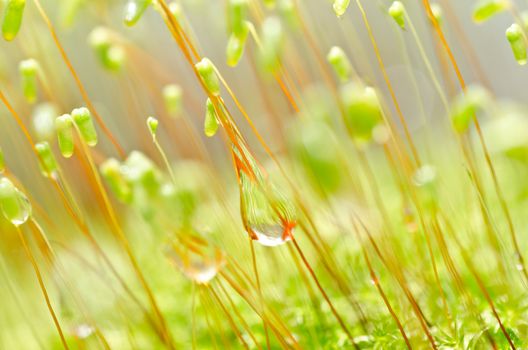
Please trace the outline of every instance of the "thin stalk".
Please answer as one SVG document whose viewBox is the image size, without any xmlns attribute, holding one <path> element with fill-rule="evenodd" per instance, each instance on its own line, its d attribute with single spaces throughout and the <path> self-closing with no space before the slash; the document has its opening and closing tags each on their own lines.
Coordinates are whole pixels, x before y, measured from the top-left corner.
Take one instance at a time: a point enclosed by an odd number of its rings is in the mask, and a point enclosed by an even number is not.
<svg viewBox="0 0 528 350">
<path fill-rule="evenodd" d="M 248 235 L 248 238 L 250 249 L 252 264 L 253 271 L 257 288 L 258 290 L 260 306 L 263 311 L 264 308 L 264 299 L 261 286 L 259 274 L 257 265 L 256 254 L 253 241 Z M 263 321 L 264 328 L 266 340 L 266 345 L 268 350 L 270 349 L 270 344 L 269 333 L 267 325 L 265 321 Z"/>
<path fill-rule="evenodd" d="M 38 283 L 45 300 L 47 307 L 59 336 L 64 349 L 69 350 L 69 347 L 66 341 L 64 334 L 49 297 L 48 292 L 44 283 L 42 275 L 38 266 L 38 264 L 28 244 L 24 235 L 19 226 L 16 226 L 16 231 L 27 257 L 31 264 L 35 273 Z"/>
</svg>

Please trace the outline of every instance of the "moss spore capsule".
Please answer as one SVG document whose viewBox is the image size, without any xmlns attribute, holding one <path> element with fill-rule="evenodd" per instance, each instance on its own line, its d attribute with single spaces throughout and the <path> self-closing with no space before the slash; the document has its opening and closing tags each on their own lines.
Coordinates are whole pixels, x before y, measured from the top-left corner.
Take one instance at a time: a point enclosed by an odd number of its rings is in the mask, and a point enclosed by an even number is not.
<svg viewBox="0 0 528 350">
<path fill-rule="evenodd" d="M 459 133 L 463 133 L 467 131 L 478 110 L 486 108 L 491 98 L 488 92 L 480 86 L 476 85 L 471 85 L 463 92 L 455 98 L 451 108 L 451 119 L 454 130 Z"/>
<path fill-rule="evenodd" d="M 88 41 L 94 51 L 97 58 L 102 67 L 109 71 L 116 72 L 121 70 L 125 63 L 126 59 L 126 51 L 119 42 L 119 37 L 108 29 L 104 27 L 100 26 L 92 30 L 89 36 Z"/>
<path fill-rule="evenodd" d="M 490 152 L 495 155 L 500 155 L 521 163 L 524 165 L 528 164 L 528 122 L 523 109 L 516 106 L 508 106 L 506 107 L 500 106 L 497 110 L 492 119 L 486 121 L 483 125 L 483 132 Z"/>
<path fill-rule="evenodd" d="M 132 26 L 136 24 L 144 13 L 150 4 L 151 4 L 152 0 L 128 0 L 125 9 L 124 23 L 128 26 Z"/>
<path fill-rule="evenodd" d="M 46 177 L 54 178 L 57 174 L 58 168 L 57 162 L 54 155 L 48 142 L 44 141 L 45 142 L 40 142 L 35 145 L 35 150 L 38 154 L 40 166 L 42 174 Z"/>
<path fill-rule="evenodd" d="M 207 137 L 213 137 L 216 133 L 219 127 L 219 124 L 216 116 L 216 112 L 213 104 L 211 100 L 208 98 L 206 102 L 206 110 L 204 124 L 204 132 Z"/>
<path fill-rule="evenodd" d="M 234 67 L 238 64 L 244 53 L 245 43 L 247 39 L 247 29 L 245 35 L 239 35 L 231 34 L 228 40 L 226 50 L 227 64 L 232 67 Z"/>
<path fill-rule="evenodd" d="M 179 21 L 181 21 L 183 14 L 183 12 L 181 6 L 178 2 L 174 1 L 171 1 L 168 5 L 169 10 L 174 17 Z"/>
<path fill-rule="evenodd" d="M 125 178 L 121 170 L 121 163 L 117 160 L 113 158 L 109 158 L 100 165 L 100 171 L 103 177 L 107 182 L 112 192 L 116 195 L 117 199 L 124 203 L 131 203 L 133 196 L 132 188 Z"/>
<path fill-rule="evenodd" d="M 261 32 L 262 30 L 262 41 L 261 58 L 264 68 L 269 71 L 274 71 L 278 69 L 280 62 L 280 57 L 282 52 L 284 39 L 284 34 L 281 22 L 278 18 L 273 16 L 265 19 L 262 25 Z"/>
<path fill-rule="evenodd" d="M 87 145 L 92 147 L 96 145 L 98 141 L 97 133 L 94 125 L 92 116 L 89 110 L 85 107 L 81 107 L 73 110 L 71 114 L 73 120 L 82 138 L 86 143 Z"/>
<path fill-rule="evenodd" d="M 333 193 L 337 191 L 342 183 L 344 172 L 342 161 L 340 158 L 340 152 L 338 140 L 332 130 L 325 122 L 316 120 L 311 120 L 308 122 L 296 123 L 292 129 L 292 147 L 299 160 L 315 187 L 323 193 Z"/>
<path fill-rule="evenodd" d="M 294 0 L 281 0 L 278 4 L 278 11 L 280 12 L 281 16 L 291 29 L 298 30 L 300 26 L 299 16 L 297 16 L 296 7 Z"/>
<path fill-rule="evenodd" d="M 389 10 L 389 14 L 399 26 L 403 29 L 405 29 L 405 9 L 403 4 L 399 1 L 394 1 L 390 7 Z"/>
<path fill-rule="evenodd" d="M 30 59 L 22 60 L 19 64 L 19 71 L 21 78 L 21 83 L 23 91 L 23 94 L 28 103 L 32 103 L 36 102 L 37 98 L 37 79 L 39 68 L 38 62 L 34 59 Z"/>
<path fill-rule="evenodd" d="M 434 208 L 438 196 L 437 194 L 435 182 L 436 182 L 437 173 L 435 167 L 426 163 L 416 170 L 412 177 L 413 184 L 418 188 L 418 192 L 419 198 L 425 208 L 430 209 Z"/>
<path fill-rule="evenodd" d="M 164 86 L 162 92 L 165 108 L 168 114 L 172 117 L 176 117 L 180 115 L 183 109 L 183 101 L 182 103 L 183 92 L 182 88 L 178 85 L 174 84 L 169 84 Z"/>
<path fill-rule="evenodd" d="M 345 85 L 341 88 L 341 98 L 345 107 L 345 124 L 353 139 L 360 143 L 371 142 L 374 129 L 383 121 L 381 106 L 376 91 L 371 87 L 358 83 L 352 82 Z"/>
<path fill-rule="evenodd" d="M 245 23 L 248 4 L 248 0 L 229 0 L 228 8 L 229 10 L 228 15 L 229 25 L 229 29 L 232 34 L 238 37 L 242 37 L 246 29 L 245 27 Z"/>
<path fill-rule="evenodd" d="M 27 197 L 8 179 L 3 176 L 0 180 L 0 206 L 4 217 L 14 225 L 19 226 L 25 223 L 31 215 L 31 206 Z"/>
<path fill-rule="evenodd" d="M 350 3 L 350 0 L 334 0 L 333 7 L 335 13 L 337 17 L 341 17 L 346 11 Z"/>
<path fill-rule="evenodd" d="M 431 6 L 431 11 L 433 15 L 434 18 L 438 24 L 438 25 L 442 25 L 443 23 L 443 10 L 439 3 L 431 3 L 430 8 Z"/>
<path fill-rule="evenodd" d="M 513 53 L 516 60 L 519 65 L 525 65 L 527 62 L 527 50 L 526 43 L 522 28 L 518 24 L 514 23 L 506 30 L 506 37 L 510 44 Z"/>
<path fill-rule="evenodd" d="M 72 157 L 74 150 L 74 133 L 73 120 L 69 114 L 65 114 L 56 118 L 55 123 L 55 127 L 57 134 L 59 148 L 62 155 L 66 158 Z"/>
<path fill-rule="evenodd" d="M 22 22 L 25 5 L 25 0 L 8 0 L 5 8 L 2 26 L 2 32 L 3 36 L 6 41 L 10 41 L 14 39 L 18 33 L 20 29 Z"/>
<path fill-rule="evenodd" d="M 490 19 L 497 14 L 505 10 L 510 6 L 508 0 L 479 0 L 475 6 L 473 12 L 473 18 L 474 22 L 479 23 L 485 22 Z"/>
<path fill-rule="evenodd" d="M 199 62 L 195 66 L 208 92 L 214 96 L 220 96 L 220 83 L 213 64 L 209 59 L 205 57 Z"/>
<path fill-rule="evenodd" d="M 156 136 L 157 129 L 159 125 L 159 121 L 155 117 L 149 116 L 147 119 L 147 125 L 151 134 L 151 136 L 155 138 Z"/>
<path fill-rule="evenodd" d="M 138 151 L 132 151 L 122 166 L 121 170 L 124 177 L 132 186 L 143 191 L 151 196 L 157 195 L 160 187 L 160 181 L 157 169 L 152 161 L 144 154 Z"/>
<path fill-rule="evenodd" d="M 352 72 L 352 66 L 345 52 L 341 48 L 337 46 L 333 46 L 330 50 L 327 56 L 327 60 L 333 68 L 336 74 L 341 82 L 345 82 L 349 80 Z"/>
<path fill-rule="evenodd" d="M 38 141 L 51 141 L 55 135 L 55 128 L 54 123 L 55 119 L 58 115 L 58 110 L 55 104 L 49 102 L 45 102 L 37 105 L 34 110 L 31 117 L 33 129 L 35 133 L 36 137 Z"/>
</svg>

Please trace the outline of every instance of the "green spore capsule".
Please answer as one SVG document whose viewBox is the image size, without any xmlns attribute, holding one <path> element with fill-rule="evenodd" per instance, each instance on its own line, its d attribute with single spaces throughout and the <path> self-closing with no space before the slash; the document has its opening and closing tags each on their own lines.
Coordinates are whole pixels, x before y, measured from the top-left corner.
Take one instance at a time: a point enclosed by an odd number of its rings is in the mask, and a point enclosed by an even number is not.
<svg viewBox="0 0 528 350">
<path fill-rule="evenodd" d="M 261 32 L 262 40 L 261 61 L 265 69 L 269 71 L 274 71 L 278 68 L 283 47 L 284 35 L 282 26 L 280 20 L 276 17 L 268 17 L 262 24 Z"/>
<path fill-rule="evenodd" d="M 183 12 L 180 4 L 175 1 L 173 1 L 168 4 L 169 11 L 175 16 L 175 18 L 179 21 L 181 21 L 183 14 Z"/>
<path fill-rule="evenodd" d="M 528 122 L 523 108 L 516 105 L 512 105 L 507 103 L 499 106 L 496 110 L 498 115 L 494 115 L 492 119 L 486 121 L 482 128 L 490 153 L 497 155 L 501 155 L 513 160 L 520 162 L 524 165 L 528 163 Z"/>
<path fill-rule="evenodd" d="M 480 0 L 475 6 L 473 12 L 473 21 L 477 23 L 481 23 L 488 20 L 497 14 L 507 9 L 509 5 L 508 0 Z"/>
<path fill-rule="evenodd" d="M 216 96 L 220 96 L 220 83 L 213 64 L 208 58 L 204 58 L 199 62 L 195 66 L 207 90 L 211 95 Z"/>
<path fill-rule="evenodd" d="M 151 135 L 154 139 L 156 137 L 156 133 L 159 125 L 159 121 L 155 117 L 149 116 L 147 119 L 147 125 L 151 134 Z"/>
<path fill-rule="evenodd" d="M 442 25 L 443 21 L 443 10 L 439 3 L 431 3 L 430 7 L 434 18 L 438 24 L 438 25 Z"/>
<path fill-rule="evenodd" d="M 335 13 L 337 17 L 341 17 L 346 11 L 350 3 L 350 0 L 334 0 L 333 7 Z"/>
<path fill-rule="evenodd" d="M 23 95 L 28 103 L 34 103 L 37 99 L 37 77 L 39 69 L 39 63 L 34 59 L 27 59 L 19 62 L 19 71 L 21 78 L 21 83 L 23 91 Z"/>
<path fill-rule="evenodd" d="M 515 58 L 519 65 L 525 65 L 527 62 L 527 54 L 526 49 L 527 51 L 525 39 L 522 29 L 518 24 L 514 23 L 506 31 L 506 37 L 509 42 Z"/>
<path fill-rule="evenodd" d="M 0 174 L 2 174 L 5 170 L 5 160 L 3 151 L 1 147 L 0 148 Z"/>
<path fill-rule="evenodd" d="M 414 185 L 418 188 L 418 195 L 420 200 L 426 209 L 433 209 L 436 201 L 438 197 L 436 189 L 436 170 L 434 166 L 426 164 L 422 166 L 416 170 L 412 177 L 412 181 Z"/>
<path fill-rule="evenodd" d="M 31 206 L 25 194 L 20 191 L 15 186 L 9 179 L 4 177 L 0 179 L 0 206 L 4 217 L 14 225 L 19 226 L 25 223 L 31 215 Z"/>
<path fill-rule="evenodd" d="M 278 9 L 282 17 L 289 26 L 293 29 L 299 29 L 300 25 L 299 18 L 297 15 L 294 0 L 281 0 L 278 4 Z"/>
<path fill-rule="evenodd" d="M 6 41 L 10 41 L 14 39 L 18 33 L 20 29 L 23 17 L 24 10 L 25 6 L 25 0 L 8 0 L 5 8 L 2 26 L 2 32 L 3 36 Z"/>
<path fill-rule="evenodd" d="M 50 143 L 43 141 L 45 142 L 40 142 L 35 145 L 35 150 L 37 153 L 39 158 L 40 168 L 42 173 L 44 177 L 54 178 L 57 176 L 58 168 L 57 162 L 49 144 Z"/>
<path fill-rule="evenodd" d="M 388 10 L 389 14 L 399 26 L 403 29 L 405 29 L 405 9 L 403 4 L 399 1 L 394 1 Z"/>
<path fill-rule="evenodd" d="M 35 133 L 36 137 L 38 141 L 50 141 L 54 137 L 55 133 L 55 128 L 54 123 L 55 119 L 58 115 L 58 111 L 56 106 L 53 103 L 47 102 L 36 105 L 31 117 L 33 129 Z"/>
<path fill-rule="evenodd" d="M 125 63 L 126 59 L 126 54 L 125 50 L 122 46 L 118 45 L 111 45 L 108 50 L 106 54 L 107 55 L 106 60 L 106 68 L 112 71 L 117 71 L 121 70 Z"/>
<path fill-rule="evenodd" d="M 349 83 L 341 88 L 341 98 L 345 107 L 345 124 L 353 139 L 361 143 L 372 141 L 373 131 L 382 121 L 382 112 L 379 100 L 375 90 L 371 87 L 356 83 Z"/>
<path fill-rule="evenodd" d="M 333 68 L 336 74 L 341 82 L 345 82 L 349 80 L 352 70 L 352 66 L 345 52 L 338 46 L 333 46 L 330 50 L 327 56 L 327 60 Z"/>
<path fill-rule="evenodd" d="M 237 66 L 244 53 L 245 44 L 247 37 L 247 29 L 246 34 L 237 36 L 238 35 L 231 34 L 228 40 L 226 50 L 227 64 L 232 67 Z"/>
<path fill-rule="evenodd" d="M 219 124 L 216 116 L 216 112 L 213 104 L 211 100 L 207 98 L 206 105 L 206 110 L 204 124 L 204 132 L 207 137 L 213 137 L 216 133 L 219 127 Z"/>
<path fill-rule="evenodd" d="M 55 119 L 55 129 L 57 133 L 58 143 L 61 154 L 66 158 L 70 158 L 73 154 L 74 150 L 74 135 L 73 120 L 69 114 L 65 114 L 60 116 Z"/>
<path fill-rule="evenodd" d="M 121 165 L 119 161 L 113 158 L 109 158 L 100 165 L 100 171 L 103 177 L 106 181 L 108 185 L 119 201 L 126 203 L 131 203 L 133 196 L 133 192 L 131 187 L 123 175 L 121 169 Z"/>
<path fill-rule="evenodd" d="M 174 84 L 171 84 L 164 86 L 162 92 L 165 108 L 168 114 L 172 117 L 176 117 L 180 115 L 183 109 L 183 103 L 182 99 L 183 95 L 183 89 L 178 85 Z"/>
<path fill-rule="evenodd" d="M 73 110 L 71 114 L 73 120 L 82 138 L 88 146 L 92 147 L 96 145 L 98 141 L 97 133 L 93 121 L 92 116 L 89 110 L 85 107 L 81 107 Z"/>
<path fill-rule="evenodd" d="M 301 164 L 315 187 L 323 193 L 334 193 L 339 189 L 343 179 L 343 167 L 337 138 L 331 129 L 325 122 L 313 120 L 296 124 L 292 127 L 292 147 Z"/>
<path fill-rule="evenodd" d="M 129 0 L 126 5 L 125 10 L 124 23 L 128 26 L 132 26 L 136 24 L 144 13 L 150 4 L 151 4 L 152 0 Z"/>
<path fill-rule="evenodd" d="M 138 151 L 132 151 L 122 166 L 121 170 L 125 179 L 135 188 L 146 193 L 150 196 L 153 196 L 158 194 L 160 186 L 160 181 L 158 171 L 152 161 L 144 154 Z"/>
<path fill-rule="evenodd" d="M 126 53 L 123 47 L 118 42 L 118 37 L 105 27 L 96 27 L 89 35 L 88 41 L 94 52 L 102 67 L 109 71 L 116 72 L 122 69 L 126 60 Z"/>
<path fill-rule="evenodd" d="M 248 5 L 247 0 L 229 0 L 228 9 L 229 30 L 232 34 L 238 37 L 241 37 L 245 35 L 246 28 L 245 23 Z"/>
<path fill-rule="evenodd" d="M 480 86 L 472 85 L 467 88 L 466 91 L 457 96 L 454 101 L 451 108 L 451 119 L 454 130 L 459 133 L 463 133 L 467 131 L 476 114 L 479 109 L 483 109 L 487 106 L 488 102 L 491 98 L 486 90 Z"/>
</svg>

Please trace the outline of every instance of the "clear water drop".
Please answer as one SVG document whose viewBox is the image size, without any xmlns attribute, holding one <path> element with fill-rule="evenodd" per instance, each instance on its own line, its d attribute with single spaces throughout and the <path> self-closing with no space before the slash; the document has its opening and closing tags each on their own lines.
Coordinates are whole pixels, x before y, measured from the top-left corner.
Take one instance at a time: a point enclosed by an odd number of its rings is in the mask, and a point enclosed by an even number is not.
<svg viewBox="0 0 528 350">
<path fill-rule="evenodd" d="M 262 245 L 272 247 L 281 245 L 291 240 L 291 236 L 293 229 L 288 232 L 286 228 L 281 225 L 268 225 L 264 226 L 252 226 L 251 228 L 252 232 L 256 235 L 256 241 Z"/>
<path fill-rule="evenodd" d="M 206 284 L 214 278 L 225 264 L 225 254 L 219 249 L 210 245 L 207 241 L 195 236 L 189 236 L 187 237 L 181 237 L 178 241 L 174 242 L 166 249 L 166 253 L 170 260 L 181 273 L 189 279 L 199 284 Z"/>
<path fill-rule="evenodd" d="M 14 188 L 14 194 L 10 196 L 4 200 L 1 207 L 3 216 L 10 221 L 14 226 L 19 226 L 25 223 L 31 215 L 32 209 L 31 205 L 28 199 L 25 194 L 18 190 L 19 189 Z"/>
<path fill-rule="evenodd" d="M 291 240 L 294 228 L 296 225 L 294 205 L 282 192 L 277 189 L 275 185 L 263 177 L 251 156 L 247 153 L 242 157 L 240 152 L 234 150 L 237 164 L 242 164 L 239 170 L 241 215 L 245 227 L 251 238 L 260 244 L 271 247 L 278 246 L 286 243 Z"/>
<path fill-rule="evenodd" d="M 12 217 L 10 221 L 16 226 L 19 226 L 23 224 L 27 221 L 31 214 L 32 208 L 30 203 L 28 199 L 21 191 L 17 190 L 18 195 L 17 198 L 18 198 L 19 210 L 17 215 Z"/>
</svg>

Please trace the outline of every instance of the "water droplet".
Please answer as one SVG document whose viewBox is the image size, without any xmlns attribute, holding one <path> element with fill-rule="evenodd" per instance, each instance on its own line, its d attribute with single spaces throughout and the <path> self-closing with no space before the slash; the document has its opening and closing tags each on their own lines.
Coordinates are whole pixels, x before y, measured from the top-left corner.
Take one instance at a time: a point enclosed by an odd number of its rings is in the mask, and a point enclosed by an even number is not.
<svg viewBox="0 0 528 350">
<path fill-rule="evenodd" d="M 255 162 L 248 153 L 244 153 L 244 158 L 241 153 L 235 150 L 234 155 L 239 174 L 240 188 L 241 214 L 244 226 L 252 239 L 265 246 L 276 246 L 284 244 L 290 240 L 292 236 L 294 227 L 296 226 L 295 211 L 292 203 L 282 192 L 278 190 L 274 184 L 264 178 L 261 174 Z"/>
<path fill-rule="evenodd" d="M 172 263 L 189 279 L 199 284 L 206 284 L 214 278 L 225 264 L 225 257 L 223 252 L 219 249 L 211 245 L 206 241 L 199 237 L 191 235 L 180 237 L 166 249 L 166 253 Z"/>
<path fill-rule="evenodd" d="M 292 229 L 285 234 L 285 228 L 281 225 L 266 225 L 264 226 L 252 226 L 251 228 L 254 234 L 256 235 L 258 243 L 262 244 L 262 245 L 271 247 L 281 245 L 291 240 Z"/>
<path fill-rule="evenodd" d="M 523 271 L 524 269 L 524 268 L 523 264 L 519 263 L 516 264 L 516 269 L 519 271 Z"/>
<path fill-rule="evenodd" d="M 25 223 L 28 219 L 31 214 L 31 205 L 28 199 L 21 191 L 17 190 L 17 197 L 18 205 L 19 209 L 17 214 L 12 216 L 10 220 L 15 226 L 19 226 Z"/>
<path fill-rule="evenodd" d="M 25 194 L 16 188 L 10 180 L 6 178 L 2 178 L 0 181 L 0 204 L 2 213 L 6 219 L 16 226 L 20 226 L 26 222 L 31 214 L 31 205 Z"/>
</svg>

